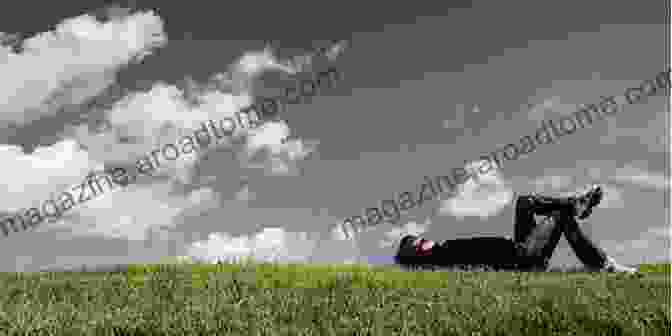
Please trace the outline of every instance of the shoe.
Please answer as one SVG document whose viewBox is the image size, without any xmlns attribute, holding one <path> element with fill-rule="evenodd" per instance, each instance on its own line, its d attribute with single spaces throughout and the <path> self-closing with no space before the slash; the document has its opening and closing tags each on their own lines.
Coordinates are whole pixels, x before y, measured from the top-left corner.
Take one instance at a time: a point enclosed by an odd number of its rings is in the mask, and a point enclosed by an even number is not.
<svg viewBox="0 0 672 336">
<path fill-rule="evenodd" d="M 576 215 L 579 219 L 586 219 L 592 213 L 592 209 L 600 203 L 603 197 L 604 193 L 602 187 L 598 185 L 594 185 L 584 194 L 577 197 L 572 198 L 573 202 L 574 202 Z"/>
<path fill-rule="evenodd" d="M 604 272 L 615 273 L 622 273 L 626 274 L 635 275 L 639 274 L 639 273 L 638 269 L 631 267 L 625 266 L 618 263 L 612 258 L 611 257 L 607 257 L 607 262 L 603 269 Z"/>
</svg>

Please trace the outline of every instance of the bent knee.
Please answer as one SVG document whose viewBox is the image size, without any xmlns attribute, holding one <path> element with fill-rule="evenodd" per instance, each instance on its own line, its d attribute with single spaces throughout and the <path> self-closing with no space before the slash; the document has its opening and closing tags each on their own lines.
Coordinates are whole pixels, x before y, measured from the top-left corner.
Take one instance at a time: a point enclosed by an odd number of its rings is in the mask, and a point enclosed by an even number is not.
<svg viewBox="0 0 672 336">
<path fill-rule="evenodd" d="M 517 194 L 514 198 L 516 207 L 517 206 L 526 206 L 531 205 L 533 204 L 536 197 L 534 194 Z"/>
</svg>

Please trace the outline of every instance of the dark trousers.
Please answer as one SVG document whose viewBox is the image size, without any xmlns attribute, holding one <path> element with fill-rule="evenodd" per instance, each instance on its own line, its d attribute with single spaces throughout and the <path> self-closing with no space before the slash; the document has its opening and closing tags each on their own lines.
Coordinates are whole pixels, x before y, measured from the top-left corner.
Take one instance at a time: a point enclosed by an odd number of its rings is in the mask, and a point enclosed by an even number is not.
<svg viewBox="0 0 672 336">
<path fill-rule="evenodd" d="M 573 205 L 569 199 L 535 195 L 525 195 L 517 197 L 515 205 L 514 238 L 491 236 L 447 240 L 434 246 L 432 250 L 432 255 L 423 260 L 421 264 L 429 264 L 437 266 L 460 267 L 483 266 L 495 269 L 528 270 L 542 270 L 547 269 L 551 257 L 563 233 L 580 261 L 590 268 L 602 268 L 608 259 L 606 253 L 593 242 L 581 229 L 575 218 Z"/>
</svg>

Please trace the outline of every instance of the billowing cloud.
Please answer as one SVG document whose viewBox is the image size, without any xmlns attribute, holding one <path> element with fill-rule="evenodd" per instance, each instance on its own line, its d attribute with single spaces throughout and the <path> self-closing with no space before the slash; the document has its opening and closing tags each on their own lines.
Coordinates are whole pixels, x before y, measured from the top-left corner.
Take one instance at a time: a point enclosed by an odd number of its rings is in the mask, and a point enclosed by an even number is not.
<svg viewBox="0 0 672 336">
<path fill-rule="evenodd" d="M 80 231 L 130 239 L 145 239 L 151 228 L 175 225 L 181 214 L 199 207 L 210 208 L 202 203 L 220 202 L 221 195 L 211 195 L 207 197 L 185 196 L 171 192 L 175 182 L 191 186 L 196 167 L 204 155 L 226 146 L 233 151 L 238 161 L 226 161 L 244 168 L 252 167 L 251 162 L 269 170 L 272 175 L 283 175 L 293 163 L 306 157 L 308 150 L 302 146 L 302 140 L 281 141 L 290 134 L 288 127 L 281 121 L 270 123 L 255 129 L 239 129 L 226 139 L 217 139 L 213 131 L 202 123 L 209 120 L 217 121 L 227 117 L 235 117 L 234 113 L 252 103 L 252 96 L 248 93 L 236 95 L 212 87 L 210 91 L 196 90 L 190 94 L 197 94 L 201 104 L 194 105 L 184 98 L 184 92 L 175 86 L 157 82 L 149 91 L 135 93 L 127 96 L 106 113 L 109 127 L 98 133 L 91 132 L 85 127 L 78 128 L 75 133 L 79 141 L 85 145 L 92 157 L 109 167 L 122 166 L 133 168 L 138 159 L 148 158 L 153 150 L 161 150 L 172 144 L 184 150 L 179 140 L 201 131 L 201 139 L 208 138 L 203 145 L 189 152 L 182 151 L 175 160 L 167 160 L 161 155 L 159 165 L 147 182 L 138 183 L 115 193 L 110 192 L 103 197 L 89 203 L 79 211 Z M 255 193 L 246 186 L 229 192 L 235 198 L 249 198 Z M 85 229 L 86 225 L 96 227 Z"/>
<path fill-rule="evenodd" d="M 42 230 L 68 230 L 73 236 L 103 236 L 109 238 L 118 238 L 130 240 L 147 240 L 152 228 L 172 227 L 185 211 L 199 209 L 206 210 L 219 204 L 218 195 L 208 188 L 197 189 L 185 195 L 171 193 L 171 185 L 160 181 L 149 184 L 131 184 L 125 189 L 112 189 L 87 202 L 78 205 L 75 209 L 71 210 L 70 219 L 64 222 L 45 223 L 37 229 Z"/>
<path fill-rule="evenodd" d="M 460 219 L 467 216 L 478 217 L 483 219 L 494 215 L 498 213 L 508 205 L 510 205 L 513 198 L 513 192 L 508 183 L 504 180 L 499 171 L 493 164 L 481 161 L 475 161 L 466 165 L 465 169 L 471 173 L 469 179 L 458 187 L 458 191 L 455 196 L 443 201 L 440 209 L 440 213 L 454 216 Z M 491 167 L 487 171 L 484 167 Z"/>
<path fill-rule="evenodd" d="M 58 142 L 38 147 L 31 153 L 17 145 L 0 145 L 0 157 L 6 164 L 4 178 L 0 178 L 0 197 L 5 205 L 2 210 L 9 213 L 38 204 L 78 185 L 87 174 L 121 166 L 135 176 L 136 163 L 143 159 L 153 160 L 154 172 L 125 187 L 104 187 L 92 199 L 76 205 L 56 222 L 43 222 L 32 230 L 54 234 L 57 240 L 81 236 L 113 238 L 137 241 L 159 239 L 187 252 L 193 259 L 209 262 L 218 260 L 233 261 L 246 257 L 264 261 L 319 262 L 358 260 L 357 245 L 328 237 L 315 237 L 303 232 L 286 232 L 283 227 L 268 228 L 256 233 L 234 237 L 225 232 L 228 227 L 234 228 L 238 223 L 225 223 L 204 241 L 187 240 L 180 236 L 178 224 L 191 226 L 185 230 L 193 233 L 200 230 L 191 219 L 227 204 L 225 200 L 251 201 L 259 193 L 253 187 L 265 182 L 232 183 L 222 188 L 218 180 L 253 180 L 255 169 L 260 168 L 265 177 L 300 174 L 298 163 L 316 151 L 319 142 L 292 137 L 291 130 L 284 120 L 275 120 L 255 129 L 240 119 L 238 112 L 254 103 L 256 83 L 264 72 L 275 71 L 291 75 L 311 69 L 313 55 L 303 57 L 301 65 L 278 59 L 269 47 L 261 51 L 247 51 L 230 64 L 224 64 L 203 84 L 190 79 L 180 86 L 159 81 L 136 92 L 122 92 L 96 111 L 76 110 L 89 113 L 100 124 L 95 128 L 90 124 L 70 125 L 59 134 Z M 131 14 L 119 10 L 106 22 L 98 22 L 91 14 L 65 20 L 53 30 L 21 41 L 19 36 L 1 35 L 0 68 L 4 79 L 0 81 L 0 127 L 24 127 L 41 118 L 62 113 L 67 106 L 82 106 L 91 98 L 98 97 L 115 82 L 117 70 L 130 63 L 139 61 L 166 42 L 162 20 L 151 11 Z M 225 166 L 213 177 L 199 178 L 198 164 L 213 156 L 223 156 Z M 213 121 L 216 128 L 228 117 L 239 126 L 228 135 L 214 132 L 204 122 Z M 180 150 L 178 157 L 170 160 L 162 153 L 157 167 L 154 151 L 161 151 L 173 145 Z M 324 56 L 332 60 L 343 51 L 341 44 L 330 47 Z M 182 141 L 200 133 L 200 137 L 187 152 Z M 317 243 L 334 244 L 329 252 L 313 251 Z M 346 246 L 352 246 L 350 257 L 336 253 Z"/>
<path fill-rule="evenodd" d="M 230 118 L 239 124 L 236 112 L 253 104 L 252 91 L 237 91 L 250 88 L 234 84 L 238 82 L 254 80 L 260 72 L 286 69 L 278 66 L 280 61 L 268 58 L 273 56 L 268 52 L 258 53 L 245 53 L 232 67 L 234 74 L 212 76 L 211 82 L 189 89 L 187 96 L 196 96 L 197 105 L 185 98 L 185 91 L 173 85 L 158 82 L 148 91 L 135 93 L 126 97 L 105 113 L 110 127 L 96 134 L 83 127 L 77 130 L 78 140 L 84 144 L 97 159 L 109 165 L 121 165 L 136 161 L 152 151 L 176 143 L 202 129 L 201 138 L 211 143 L 202 150 L 178 156 L 175 160 L 162 162 L 154 174 L 158 176 L 167 176 L 185 183 L 191 183 L 191 171 L 205 153 L 226 147 L 233 149 L 241 166 L 268 168 L 271 173 L 288 174 L 293 161 L 302 159 L 315 149 L 315 144 L 298 139 L 284 141 L 290 134 L 288 125 L 282 120 L 267 123 L 256 128 L 238 124 L 233 133 L 220 139 L 210 132 L 211 127 L 203 123 L 212 120 L 217 128 L 221 121 Z"/>
<path fill-rule="evenodd" d="M 319 142 L 315 141 L 307 141 L 300 139 L 296 139 L 286 140 L 290 135 L 290 130 L 286 123 L 282 122 L 269 122 L 250 132 L 247 143 L 245 156 L 241 156 L 242 162 L 249 168 L 265 168 L 270 175 L 297 175 L 297 168 L 293 163 L 305 159 L 315 151 Z"/>
<path fill-rule="evenodd" d="M 631 165 L 628 165 L 618 169 L 610 176 L 608 178 L 613 181 L 631 183 L 645 188 L 649 188 L 661 190 L 669 190 L 670 186 L 670 181 L 669 177 L 662 173 L 654 172 Z"/>
<path fill-rule="evenodd" d="M 233 168 L 263 168 L 266 175 L 287 175 L 298 170 L 296 162 L 304 159 L 316 149 L 317 143 L 296 138 L 289 140 L 290 130 L 285 121 L 277 120 L 255 129 L 239 127 L 231 134 L 219 139 L 210 130 L 202 131 L 204 122 L 236 117 L 236 113 L 254 102 L 254 83 L 264 71 L 277 71 L 294 74 L 300 71 L 280 60 L 268 49 L 246 52 L 231 64 L 222 64 L 225 73 L 214 73 L 206 83 L 193 82 L 184 88 L 158 81 L 147 89 L 126 94 L 102 111 L 102 127 L 93 129 L 87 125 L 74 125 L 60 142 L 26 154 L 20 146 L 0 146 L 0 157 L 9 164 L 0 194 L 6 211 L 11 212 L 45 200 L 80 183 L 89 172 L 114 167 L 126 167 L 132 174 L 139 159 L 153 159 L 151 152 L 173 144 L 182 150 L 177 159 L 166 160 L 163 154 L 160 163 L 152 175 L 124 188 L 108 188 L 94 199 L 75 206 L 57 223 L 43 223 L 36 231 L 68 231 L 72 234 L 143 241 L 155 229 L 165 230 L 184 221 L 186 217 L 220 206 L 224 197 L 251 198 L 255 191 L 237 184 L 233 190 L 215 190 L 192 181 L 197 172 L 196 167 L 207 154 L 218 155 L 218 150 L 226 148 L 234 153 Z M 79 104 L 96 95 L 114 81 L 114 73 L 123 65 L 140 60 L 155 48 L 166 43 L 162 20 L 152 12 L 143 12 L 130 15 L 116 14 L 110 21 L 102 23 L 87 15 L 65 20 L 52 32 L 43 33 L 23 41 L 21 54 L 6 46 L 2 48 L 0 69 L 7 80 L 0 81 L 0 98 L 3 114 L 0 120 L 8 123 L 25 124 L 55 112 L 64 104 Z M 191 152 L 185 152 L 182 140 L 199 132 L 210 140 L 196 145 Z M 223 169 L 223 173 L 240 172 L 235 169 Z"/>
<path fill-rule="evenodd" d="M 80 182 L 87 173 L 100 165 L 89 157 L 88 153 L 80 148 L 74 140 L 68 139 L 47 147 L 37 147 L 34 152 L 30 154 L 24 153 L 22 147 L 10 145 L 0 145 L 0 159 L 4 164 L 4 173 L 0 177 L 0 199 L 4 210 L 11 212 L 20 210 L 25 207 L 38 206 L 40 202 L 47 199 L 51 193 L 59 193 L 69 185 Z"/>
<path fill-rule="evenodd" d="M 164 44 L 166 39 L 161 19 L 150 11 L 114 18 L 106 23 L 98 22 L 93 15 L 84 15 L 64 20 L 52 31 L 41 33 L 21 41 L 21 52 L 16 53 L 12 47 L 0 45 L 0 71 L 3 75 L 0 85 L 0 125 L 14 124 L 21 125 L 58 112 L 59 108 L 66 105 L 76 105 L 100 93 L 114 81 L 114 72 L 131 61 L 139 61 L 154 49 Z"/>
<path fill-rule="evenodd" d="M 208 263 L 225 262 L 239 262 L 247 260 L 266 262 L 308 262 L 315 246 L 316 241 L 309 239 L 307 233 L 303 232 L 297 233 L 290 233 L 281 228 L 265 228 L 260 232 L 248 236 L 246 235 L 235 237 L 225 233 L 211 233 L 207 240 L 194 242 L 188 249 L 187 255 L 195 260 Z"/>
<path fill-rule="evenodd" d="M 52 31 L 41 33 L 23 40 L 17 35 L 3 34 L 3 44 L 0 48 L 0 71 L 3 75 L 0 86 L 0 126 L 21 125 L 57 112 L 59 107 L 70 104 L 75 105 L 98 94 L 113 82 L 115 71 L 129 62 L 140 59 L 165 42 L 162 20 L 151 12 L 145 12 L 132 15 L 119 16 L 105 23 L 98 22 L 93 16 L 86 15 L 64 20 Z M 71 184 L 79 182 L 89 171 L 102 166 L 72 139 L 64 139 L 54 144 L 38 147 L 31 153 L 27 153 L 18 145 L 0 145 L 0 153 L 6 172 L 0 180 L 0 198 L 6 211 L 14 211 L 41 201 Z"/>
</svg>

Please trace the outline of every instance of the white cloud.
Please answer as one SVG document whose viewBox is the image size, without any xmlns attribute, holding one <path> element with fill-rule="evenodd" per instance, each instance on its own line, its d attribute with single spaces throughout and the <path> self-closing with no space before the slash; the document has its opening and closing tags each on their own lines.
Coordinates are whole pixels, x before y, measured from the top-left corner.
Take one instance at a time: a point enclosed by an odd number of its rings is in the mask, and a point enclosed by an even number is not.
<svg viewBox="0 0 672 336">
<path fill-rule="evenodd" d="M 259 232 L 246 237 L 246 235 L 235 237 L 225 233 L 211 233 L 207 240 L 194 242 L 188 249 L 188 256 L 198 261 L 210 263 L 223 262 L 240 262 L 249 259 L 264 262 L 308 262 L 316 241 L 310 240 L 305 232 L 297 233 L 286 232 L 281 228 L 266 228 Z"/>
<path fill-rule="evenodd" d="M 252 77 L 264 71 L 275 70 L 292 74 L 298 73 L 296 69 L 283 62 L 279 61 L 274 54 L 271 48 L 267 46 L 261 52 L 247 52 L 233 67 L 234 71 L 243 73 L 250 77 Z"/>
<path fill-rule="evenodd" d="M 498 168 L 494 166 L 494 163 L 487 163 L 484 161 L 477 161 L 469 163 L 465 168 L 471 173 L 470 177 L 466 182 L 459 186 L 457 195 L 442 202 L 442 206 L 439 211 L 442 214 L 448 214 L 460 218 L 471 216 L 479 217 L 483 219 L 494 215 L 498 213 L 508 205 L 510 205 L 513 198 L 513 192 L 507 182 L 502 178 Z M 478 167 L 487 167 L 491 168 L 484 173 L 480 171 L 487 169 Z"/>
<path fill-rule="evenodd" d="M 152 178 L 119 191 L 109 193 L 76 211 L 78 223 L 72 223 L 73 231 L 82 234 L 99 234 L 136 240 L 145 239 L 153 227 L 172 227 L 183 213 L 207 209 L 220 200 L 221 193 L 201 192 L 186 196 L 172 192 L 175 182 L 191 186 L 196 166 L 207 153 L 216 153 L 217 149 L 227 147 L 233 151 L 238 161 L 227 161 L 228 164 L 237 164 L 242 168 L 250 168 L 256 165 L 269 170 L 271 175 L 285 175 L 296 167 L 296 161 L 302 160 L 315 149 L 315 145 L 296 139 L 282 143 L 289 134 L 289 128 L 283 121 L 267 123 L 256 129 L 237 128 L 231 138 L 218 141 L 206 126 L 210 139 L 210 145 L 196 152 L 182 153 L 173 161 L 162 159 Z M 184 91 L 175 86 L 157 82 L 150 90 L 131 94 L 115 104 L 106 114 L 109 127 L 101 132 L 95 133 L 82 126 L 75 128 L 74 136 L 88 148 L 89 155 L 107 166 L 133 166 L 136 160 L 150 154 L 152 150 L 165 148 L 166 144 L 179 144 L 180 138 L 202 128 L 201 122 L 229 117 L 236 118 L 234 113 L 254 102 L 251 92 L 222 92 L 226 85 L 203 84 L 193 83 L 190 94 L 197 97 L 201 104 L 195 105 L 184 99 Z M 273 70 L 276 62 L 257 56 L 249 58 L 246 53 L 231 67 L 235 69 L 241 68 L 236 64 L 244 63 L 245 75 L 251 77 L 259 75 L 249 71 L 264 71 Z M 236 185 L 235 190 L 228 191 L 235 198 L 252 198 L 255 192 L 249 186 Z M 230 80 L 231 76 L 213 76 L 212 81 Z M 223 175 L 230 171 L 237 175 L 236 169 L 224 169 Z M 233 175 L 229 178 L 238 179 L 242 177 Z M 254 61 L 261 62 L 255 67 Z"/>
<path fill-rule="evenodd" d="M 73 140 L 64 140 L 53 145 L 44 147 L 37 147 L 33 153 L 27 155 L 19 146 L 5 145 L 0 145 L 0 159 L 4 164 L 4 173 L 0 177 L 0 200 L 5 211 L 17 211 L 23 208 L 33 206 L 40 206 L 41 202 L 47 199 L 51 193 L 58 193 L 71 184 L 80 182 L 89 171 L 99 165 L 89 157 L 87 152 L 81 150 Z"/>
<path fill-rule="evenodd" d="M 165 42 L 162 20 L 151 11 L 116 17 L 105 23 L 98 22 L 93 16 L 85 15 L 65 20 L 56 26 L 55 30 L 38 34 L 22 41 L 22 52 L 16 53 L 8 47 L 2 47 L 3 53 L 0 71 L 3 75 L 0 86 L 0 126 L 11 124 L 21 126 L 45 116 L 52 115 L 64 106 L 81 104 L 87 99 L 99 94 L 115 80 L 115 73 L 121 67 L 133 61 L 138 61 Z M 103 164 L 79 146 L 75 139 L 65 138 L 54 144 L 38 147 L 31 153 L 25 153 L 19 145 L 0 145 L 0 155 L 6 166 L 6 172 L 0 180 L 0 197 L 4 210 L 12 212 L 31 206 L 39 206 L 46 200 L 54 197 L 82 181 L 84 176 L 92 170 L 101 169 Z M 59 223 L 67 222 L 78 214 L 69 212 Z"/>
<path fill-rule="evenodd" d="M 102 116 L 107 127 L 93 131 L 86 125 L 75 125 L 60 142 L 36 149 L 33 153 L 24 153 L 20 146 L 0 145 L 0 159 L 6 163 L 4 178 L 0 178 L 0 196 L 4 210 L 14 211 L 45 200 L 80 183 L 89 172 L 107 167 L 134 167 L 136 160 L 201 128 L 201 122 L 229 117 L 236 119 L 234 114 L 254 101 L 254 83 L 264 71 L 278 71 L 293 74 L 300 71 L 275 57 L 270 49 L 246 52 L 231 65 L 223 64 L 226 73 L 216 73 L 205 83 L 193 83 L 192 88 L 183 88 L 157 81 L 149 90 L 130 93 L 115 103 Z M 214 190 L 199 183 L 200 189 L 188 192 L 196 186 L 191 179 L 199 172 L 195 169 L 206 154 L 217 155 L 223 147 L 234 153 L 234 159 L 226 162 L 244 168 L 262 167 L 270 175 L 286 175 L 298 172 L 297 163 L 316 151 L 318 142 L 301 139 L 286 140 L 290 135 L 290 129 L 284 121 L 275 121 L 254 129 L 238 127 L 232 137 L 215 142 L 212 132 L 210 146 L 195 153 L 183 154 L 173 161 L 163 160 L 154 175 L 124 188 L 107 188 L 97 198 L 75 206 L 58 223 L 42 223 L 35 231 L 67 232 L 71 235 L 144 240 L 156 230 L 168 232 L 179 223 L 191 224 L 184 218 L 220 206 L 227 192 L 240 199 L 250 199 L 255 196 L 254 184 L 241 187 L 236 183 L 232 190 Z M 128 63 L 141 60 L 155 48 L 166 43 L 162 20 L 151 11 L 130 15 L 118 14 L 110 22 L 102 23 L 87 15 L 65 20 L 52 32 L 46 32 L 25 40 L 22 52 L 17 54 L 8 47 L 0 46 L 0 70 L 4 79 L 0 81 L 0 123 L 28 124 L 42 117 L 52 115 L 67 105 L 78 105 L 99 94 L 115 80 L 116 71 Z M 192 252 L 206 259 L 216 256 L 228 257 L 249 254 L 262 259 L 308 260 L 316 240 L 303 233 L 290 233 L 275 227 L 250 236 L 231 237 L 224 233 L 211 235 L 209 240 L 190 246 Z M 227 178 L 240 179 L 240 170 L 223 168 L 217 176 L 229 174 Z"/>
<path fill-rule="evenodd" d="M 69 104 L 78 104 L 89 98 L 98 94 L 113 82 L 114 78 L 113 74 L 118 68 L 132 61 L 140 60 L 155 48 L 162 45 L 166 40 L 161 19 L 150 11 L 117 18 L 105 23 L 99 22 L 90 14 L 64 20 L 52 31 L 44 32 L 23 40 L 23 52 L 16 54 L 4 46 L 0 61 L 0 71 L 3 75 L 0 86 L 0 123 L 12 122 L 21 125 L 57 112 L 59 107 Z"/>
<path fill-rule="evenodd" d="M 628 165 L 621 168 L 617 169 L 615 173 L 608 177 L 611 181 L 623 182 L 635 184 L 643 187 L 664 190 L 670 188 L 670 178 L 663 173 L 654 172 L 639 168 L 633 165 Z"/>
<path fill-rule="evenodd" d="M 73 236 L 103 236 L 109 238 L 118 238 L 130 240 L 147 240 L 152 228 L 161 228 L 172 227 L 176 224 L 176 220 L 187 210 L 193 211 L 206 210 L 219 204 L 218 195 L 208 188 L 198 189 L 184 196 L 177 194 L 171 193 L 172 185 L 159 181 L 147 184 L 132 184 L 123 189 L 119 188 L 110 189 L 105 186 L 105 192 L 100 194 L 94 199 L 76 206 L 68 212 L 69 217 L 67 221 L 50 223 L 44 223 L 37 229 L 42 231 L 55 230 L 68 230 Z"/>
<path fill-rule="evenodd" d="M 84 128 L 77 129 L 78 140 L 85 144 L 96 158 L 111 165 L 134 161 L 155 149 L 159 149 L 168 144 L 174 144 L 183 136 L 192 134 L 203 127 L 202 122 L 212 120 L 217 121 L 227 117 L 237 120 L 235 113 L 253 103 L 252 91 L 228 92 L 221 91 L 222 86 L 209 83 L 190 91 L 190 95 L 196 95 L 201 104 L 194 106 L 183 97 L 184 91 L 173 85 L 158 82 L 148 91 L 135 93 L 126 97 L 106 113 L 110 128 L 95 135 Z M 232 137 L 218 140 L 211 134 L 209 135 L 211 143 L 205 151 L 180 155 L 177 160 L 162 162 L 160 169 L 154 174 L 171 177 L 183 183 L 191 183 L 191 172 L 204 153 L 228 146 L 238 153 L 237 157 L 241 166 L 250 168 L 259 167 L 268 169 L 271 174 L 282 175 L 290 173 L 294 161 L 302 160 L 311 152 L 315 150 L 315 145 L 296 138 L 283 144 L 282 140 L 290 135 L 288 125 L 283 121 L 267 123 L 257 128 L 244 128 L 239 123 Z M 259 72 L 282 69 L 277 67 L 278 60 L 268 58 L 273 54 L 249 52 L 245 54 L 230 67 L 240 72 L 235 76 L 213 76 L 210 81 L 245 81 L 255 78 Z M 132 140 L 122 142 L 121 137 Z"/>
<path fill-rule="evenodd" d="M 10 123 L 18 125 L 27 123 L 46 115 L 55 113 L 59 107 L 69 104 L 79 104 L 85 99 L 96 95 L 114 81 L 114 72 L 121 66 L 133 60 L 138 60 L 165 41 L 162 21 L 150 11 L 118 18 L 106 23 L 97 22 L 92 16 L 86 15 L 64 20 L 52 31 L 38 34 L 23 41 L 23 52 L 15 53 L 8 47 L 1 47 L 4 53 L 0 68 L 3 78 L 0 82 L 0 124 Z M 54 144 L 36 148 L 33 153 L 25 153 L 19 145 L 0 145 L 0 154 L 5 165 L 5 173 L 0 180 L 0 197 L 4 210 L 13 211 L 42 202 L 52 193 L 57 193 L 69 185 L 79 182 L 87 172 L 101 165 L 71 139 L 64 139 Z"/>
<path fill-rule="evenodd" d="M 248 140 L 246 150 L 246 156 L 241 157 L 243 165 L 252 168 L 265 168 L 270 174 L 277 175 L 290 175 L 296 172 L 297 168 L 293 163 L 306 158 L 315 151 L 319 142 L 315 141 L 306 141 L 299 139 L 284 140 L 290 136 L 290 130 L 286 123 L 282 122 L 268 122 L 260 127 L 251 131 Z"/>
</svg>

